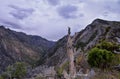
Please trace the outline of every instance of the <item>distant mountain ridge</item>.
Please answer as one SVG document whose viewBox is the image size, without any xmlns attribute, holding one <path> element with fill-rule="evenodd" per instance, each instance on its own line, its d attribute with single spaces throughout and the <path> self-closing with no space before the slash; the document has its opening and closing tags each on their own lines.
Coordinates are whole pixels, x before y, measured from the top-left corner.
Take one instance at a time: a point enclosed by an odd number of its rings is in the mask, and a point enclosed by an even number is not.
<svg viewBox="0 0 120 79">
<path fill-rule="evenodd" d="M 55 43 L 56 42 L 49 41 L 39 36 L 28 35 L 24 34 L 26 33 L 18 32 L 5 28 L 4 26 L 0 26 L 0 71 L 4 70 L 7 66 L 12 64 L 18 61 L 22 61 L 27 63 L 30 64 L 34 64 L 43 57 L 43 55 L 47 53 L 49 48 L 51 48 Z"/>
</svg>

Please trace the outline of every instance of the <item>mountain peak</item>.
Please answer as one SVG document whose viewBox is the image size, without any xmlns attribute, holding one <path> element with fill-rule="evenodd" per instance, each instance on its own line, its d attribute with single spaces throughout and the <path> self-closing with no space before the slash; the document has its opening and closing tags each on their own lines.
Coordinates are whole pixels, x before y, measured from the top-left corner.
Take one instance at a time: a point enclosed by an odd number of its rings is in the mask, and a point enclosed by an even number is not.
<svg viewBox="0 0 120 79">
<path fill-rule="evenodd" d="M 0 29 L 5 29 L 5 27 L 1 25 L 0 24 Z"/>
<path fill-rule="evenodd" d="M 96 19 L 91 23 L 94 24 L 104 24 L 109 25 L 109 21 L 97 18 L 98 19 Z"/>
</svg>

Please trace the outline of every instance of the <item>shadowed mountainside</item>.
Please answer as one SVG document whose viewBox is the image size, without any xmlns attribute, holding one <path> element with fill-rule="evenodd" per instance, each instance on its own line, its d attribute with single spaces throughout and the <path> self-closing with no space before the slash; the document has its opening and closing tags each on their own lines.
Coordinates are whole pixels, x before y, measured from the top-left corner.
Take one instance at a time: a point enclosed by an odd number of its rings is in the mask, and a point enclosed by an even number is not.
<svg viewBox="0 0 120 79">
<path fill-rule="evenodd" d="M 39 36 L 26 35 L 25 33 L 20 32 L 16 32 L 12 30 L 8 29 L 3 26 L 0 26 L 0 62 L 1 60 L 0 65 L 0 69 L 1 71 L 5 69 L 8 65 L 12 64 L 18 61 L 22 61 L 32 65 L 34 64 L 44 56 L 42 55 L 45 55 L 48 51 L 48 49 L 52 47 L 55 43 L 51 41 L 49 41 Z"/>
</svg>

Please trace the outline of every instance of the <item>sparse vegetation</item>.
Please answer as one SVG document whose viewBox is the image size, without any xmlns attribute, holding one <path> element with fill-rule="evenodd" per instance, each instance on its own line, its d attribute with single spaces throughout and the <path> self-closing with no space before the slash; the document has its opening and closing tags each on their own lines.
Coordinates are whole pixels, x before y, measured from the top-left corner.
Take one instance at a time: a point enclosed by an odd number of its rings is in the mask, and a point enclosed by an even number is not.
<svg viewBox="0 0 120 79">
<path fill-rule="evenodd" d="M 104 35 L 108 35 L 107 34 L 111 28 L 112 27 L 108 27 L 104 30 L 106 30 L 104 34 Z"/>
<path fill-rule="evenodd" d="M 19 62 L 15 63 L 12 67 L 12 68 L 14 72 L 12 73 L 13 77 L 15 77 L 20 78 L 25 76 L 26 74 L 26 69 L 25 64 L 21 62 Z"/>
<path fill-rule="evenodd" d="M 3 73 L 2 76 L 4 79 L 9 78 L 10 79 L 15 78 L 19 79 L 23 78 L 26 74 L 26 70 L 25 63 L 21 62 L 16 62 L 16 63 L 12 65 L 7 67 L 6 72 Z"/>
<path fill-rule="evenodd" d="M 96 45 L 96 47 L 101 49 L 105 49 L 109 51 L 114 52 L 114 50 L 118 50 L 119 48 L 120 47 L 116 44 L 111 42 L 104 41 L 103 40 L 100 44 Z"/>
<path fill-rule="evenodd" d="M 76 63 L 78 66 L 81 62 L 83 58 L 82 54 L 81 56 L 80 54 L 76 59 Z"/>
<path fill-rule="evenodd" d="M 75 45 L 76 49 L 77 49 L 81 47 L 82 51 L 86 45 L 86 43 L 82 42 L 78 41 L 80 42 L 77 42 L 76 47 Z"/>
<path fill-rule="evenodd" d="M 107 68 L 111 66 L 111 63 L 115 56 L 114 55 L 111 51 L 108 51 L 104 49 L 94 48 L 89 52 L 88 59 L 88 63 L 89 63 L 91 67 L 96 67 L 105 69 L 103 68 Z"/>
<path fill-rule="evenodd" d="M 4 79 L 8 78 L 8 76 L 6 72 L 5 72 L 0 75 L 0 79 Z M 11 79 L 11 78 L 10 77 L 10 79 Z"/>
<path fill-rule="evenodd" d="M 69 71 L 68 67 L 69 69 L 68 65 L 69 67 L 69 62 L 67 62 L 69 61 L 65 62 L 62 66 L 57 69 L 57 76 L 61 78 L 63 74 L 63 70 Z"/>
<path fill-rule="evenodd" d="M 103 69 L 108 68 L 114 65 L 116 65 L 120 63 L 120 59 L 118 54 L 117 56 L 114 52 L 114 50 L 118 50 L 119 48 L 120 47 L 116 44 L 111 42 L 104 41 L 99 44 L 95 46 L 97 47 L 92 48 L 89 52 L 88 57 L 88 63 L 89 63 L 91 67 L 95 67 L 102 68 Z"/>
<path fill-rule="evenodd" d="M 96 30 L 94 34 L 93 32 L 93 36 L 92 34 L 91 36 L 87 42 L 82 42 L 79 40 L 76 45 L 76 47 L 75 45 L 76 49 L 81 48 L 83 51 L 84 49 L 84 47 L 96 37 L 97 33 L 97 32 Z"/>
<path fill-rule="evenodd" d="M 104 71 L 100 69 L 95 69 L 96 73 L 96 75 L 90 79 L 120 79 L 120 75 L 119 71 L 111 70 L 106 70 L 108 71 L 104 70 Z"/>
<path fill-rule="evenodd" d="M 1 75 L 0 78 L 0 79 L 4 79 Z"/>
<path fill-rule="evenodd" d="M 87 44 L 92 41 L 94 41 L 92 40 L 96 37 L 97 33 L 97 29 L 91 36 L 87 42 Z"/>
<path fill-rule="evenodd" d="M 36 79 L 46 79 L 44 77 L 38 76 L 36 77 L 34 78 Z"/>
</svg>

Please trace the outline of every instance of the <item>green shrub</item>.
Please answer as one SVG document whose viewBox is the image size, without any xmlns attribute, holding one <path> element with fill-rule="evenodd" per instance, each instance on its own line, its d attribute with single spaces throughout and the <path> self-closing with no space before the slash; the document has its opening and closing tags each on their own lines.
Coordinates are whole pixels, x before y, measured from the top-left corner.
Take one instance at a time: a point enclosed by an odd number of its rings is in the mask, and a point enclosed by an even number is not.
<svg viewBox="0 0 120 79">
<path fill-rule="evenodd" d="M 0 79 L 4 79 L 1 75 L 0 78 Z"/>
<path fill-rule="evenodd" d="M 112 52 L 115 50 L 118 50 L 119 48 L 120 47 L 116 44 L 111 42 L 103 41 L 101 43 L 96 46 L 97 47 L 101 49 L 105 49 Z"/>
<path fill-rule="evenodd" d="M 112 64 L 115 65 L 115 66 L 120 64 L 120 54 L 115 54 L 115 58 L 113 59 Z"/>
<path fill-rule="evenodd" d="M 112 52 L 105 49 L 101 49 L 94 47 L 96 48 L 94 48 L 89 52 L 88 57 L 88 63 L 89 63 L 91 67 L 96 67 L 105 69 L 103 68 L 107 68 L 111 66 L 111 63 L 115 56 L 114 55 Z"/>
<path fill-rule="evenodd" d="M 69 62 L 68 61 L 64 63 L 61 67 L 57 68 L 57 75 L 60 79 L 63 75 L 63 71 L 66 70 L 68 73 L 69 71 Z"/>
<path fill-rule="evenodd" d="M 86 43 L 82 42 L 78 41 L 80 42 L 77 42 L 77 44 L 75 46 L 77 50 L 81 47 L 82 51 L 86 45 Z"/>
<path fill-rule="evenodd" d="M 8 79 L 9 77 L 7 73 L 5 72 L 1 74 L 0 79 Z"/>
<path fill-rule="evenodd" d="M 60 79 L 61 77 L 63 74 L 62 74 L 63 72 L 63 68 L 61 67 L 60 66 L 57 70 L 57 75 Z"/>
<path fill-rule="evenodd" d="M 26 74 L 26 68 L 24 63 L 22 62 L 16 62 L 14 65 L 10 66 L 7 67 L 7 72 L 9 77 L 12 78 L 18 78 L 19 79 L 25 76 Z"/>
</svg>

